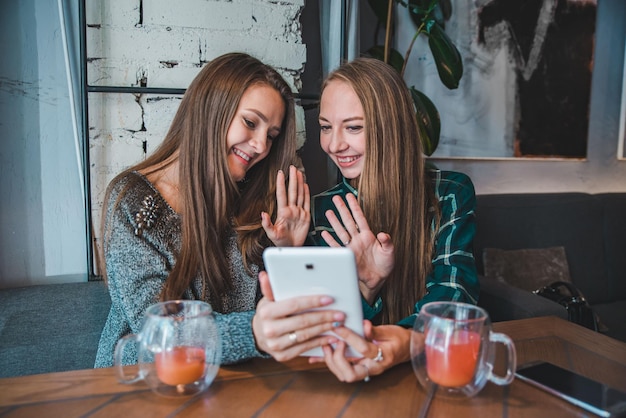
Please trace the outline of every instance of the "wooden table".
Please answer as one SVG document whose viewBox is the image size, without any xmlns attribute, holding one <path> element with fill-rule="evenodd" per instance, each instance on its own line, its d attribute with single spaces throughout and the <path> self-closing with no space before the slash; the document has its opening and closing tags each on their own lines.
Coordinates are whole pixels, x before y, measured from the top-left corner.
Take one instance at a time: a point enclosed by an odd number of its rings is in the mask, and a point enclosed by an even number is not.
<svg viewBox="0 0 626 418">
<path fill-rule="evenodd" d="M 216 380 L 206 392 L 196 397 L 181 399 L 163 398 L 151 392 L 144 383 L 125 385 L 117 383 L 113 369 L 92 369 L 0 379 L 0 417 L 145 417 L 197 416 L 226 417 L 416 417 L 427 395 L 418 383 L 408 362 L 368 381 L 349 384 L 339 382 L 323 365 L 309 366 L 305 359 L 297 359 L 286 364 L 280 364 L 272 360 L 257 359 L 237 366 L 222 367 Z M 519 364 L 540 360 L 547 360 L 626 391 L 626 344 L 554 317 L 546 317 L 493 324 L 495 330 L 509 335 L 515 340 Z M 565 417 L 587 416 L 591 414 L 516 379 L 510 386 L 501 387 L 488 383 L 478 396 L 470 399 L 454 400 L 434 397 L 428 417 Z"/>
</svg>

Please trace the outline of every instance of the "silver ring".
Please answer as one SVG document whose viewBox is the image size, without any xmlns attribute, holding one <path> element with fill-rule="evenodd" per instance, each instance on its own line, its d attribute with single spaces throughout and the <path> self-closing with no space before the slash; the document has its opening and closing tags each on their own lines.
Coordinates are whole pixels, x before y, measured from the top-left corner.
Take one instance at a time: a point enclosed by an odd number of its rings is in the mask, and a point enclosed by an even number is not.
<svg viewBox="0 0 626 418">
<path fill-rule="evenodd" d="M 383 361 L 383 357 L 382 348 L 380 347 L 378 347 L 378 351 L 376 357 L 372 359 L 375 362 L 381 362 Z"/>
<path fill-rule="evenodd" d="M 297 340 L 297 335 L 295 331 L 288 333 L 289 342 L 295 343 Z"/>
<path fill-rule="evenodd" d="M 364 379 L 362 380 L 365 382 L 369 382 L 370 380 L 369 369 L 365 364 L 361 364 L 366 370 L 366 375 Z"/>
</svg>

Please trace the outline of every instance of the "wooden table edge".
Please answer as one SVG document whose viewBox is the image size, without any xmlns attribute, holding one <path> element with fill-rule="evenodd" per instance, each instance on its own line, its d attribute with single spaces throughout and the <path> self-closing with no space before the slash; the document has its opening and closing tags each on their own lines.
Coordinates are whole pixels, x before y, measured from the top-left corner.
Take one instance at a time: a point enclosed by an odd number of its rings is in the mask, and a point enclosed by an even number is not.
<svg viewBox="0 0 626 418">
<path fill-rule="evenodd" d="M 576 341 L 576 344 L 600 355 L 626 365 L 626 343 L 555 316 L 548 316 L 544 317 L 539 317 L 493 323 L 493 328 L 495 332 L 503 333 L 509 336 L 514 340 L 525 340 L 543 338 L 558 338 L 568 341 Z"/>
</svg>

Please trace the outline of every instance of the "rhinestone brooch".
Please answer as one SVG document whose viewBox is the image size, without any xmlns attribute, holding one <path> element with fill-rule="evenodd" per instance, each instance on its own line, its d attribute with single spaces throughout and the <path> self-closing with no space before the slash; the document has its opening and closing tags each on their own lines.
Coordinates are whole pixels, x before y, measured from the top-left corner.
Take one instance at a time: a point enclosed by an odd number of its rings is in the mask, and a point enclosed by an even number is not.
<svg viewBox="0 0 626 418">
<path fill-rule="evenodd" d="M 135 218 L 137 225 L 134 232 L 138 236 L 142 236 L 144 230 L 152 228 L 156 221 L 158 217 L 159 206 L 155 199 L 153 195 L 147 195 L 143 200 L 141 209 L 136 213 Z"/>
</svg>

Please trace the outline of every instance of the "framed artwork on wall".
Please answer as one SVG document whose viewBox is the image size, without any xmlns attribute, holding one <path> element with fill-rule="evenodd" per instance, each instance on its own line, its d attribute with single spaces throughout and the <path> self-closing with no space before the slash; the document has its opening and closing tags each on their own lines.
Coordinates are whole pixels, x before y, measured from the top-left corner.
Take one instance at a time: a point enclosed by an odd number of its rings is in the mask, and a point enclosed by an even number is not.
<svg viewBox="0 0 626 418">
<path fill-rule="evenodd" d="M 429 96 L 441 113 L 442 129 L 439 145 L 433 157 L 490 159 L 521 158 L 585 159 L 587 155 L 590 104 L 596 27 L 597 0 L 484 0 L 472 2 L 453 0 L 452 13 L 444 28 L 463 56 L 464 72 L 458 90 L 447 90 L 436 80 L 437 72 L 427 46 L 416 44 L 405 74 L 406 82 Z M 400 52 L 405 50 L 415 27 L 402 18 L 404 27 L 397 32 Z"/>
</svg>

